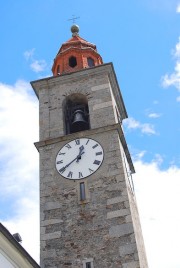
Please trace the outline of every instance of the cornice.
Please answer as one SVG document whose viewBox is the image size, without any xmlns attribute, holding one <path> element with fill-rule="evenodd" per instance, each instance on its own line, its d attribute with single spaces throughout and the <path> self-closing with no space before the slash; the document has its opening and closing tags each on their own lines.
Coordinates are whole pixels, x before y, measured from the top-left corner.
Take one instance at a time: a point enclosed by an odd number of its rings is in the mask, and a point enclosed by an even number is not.
<svg viewBox="0 0 180 268">
<path fill-rule="evenodd" d="M 78 132 L 55 138 L 48 139 L 34 143 L 34 144 L 38 151 L 41 148 L 51 145 L 61 142 L 66 141 L 70 141 L 74 139 L 86 137 L 89 137 L 95 134 L 103 133 L 108 131 L 117 130 L 120 139 L 130 168 L 131 172 L 131 173 L 135 173 L 135 171 L 131 157 L 129 151 L 124 135 L 121 125 L 117 123 L 118 124 L 115 124 L 107 126 L 94 129 L 91 129 L 86 131 Z"/>
<path fill-rule="evenodd" d="M 68 83 L 77 82 L 91 76 L 98 76 L 104 74 L 106 74 L 109 78 L 112 90 L 115 97 L 117 106 L 121 116 L 121 120 L 122 120 L 128 117 L 127 113 L 122 96 L 113 65 L 112 63 L 108 63 L 100 65 L 90 68 L 84 69 L 71 73 L 62 74 L 58 76 L 54 76 L 34 81 L 30 82 L 38 98 L 39 96 L 39 92 L 41 89 L 50 88 L 54 86 Z"/>
</svg>

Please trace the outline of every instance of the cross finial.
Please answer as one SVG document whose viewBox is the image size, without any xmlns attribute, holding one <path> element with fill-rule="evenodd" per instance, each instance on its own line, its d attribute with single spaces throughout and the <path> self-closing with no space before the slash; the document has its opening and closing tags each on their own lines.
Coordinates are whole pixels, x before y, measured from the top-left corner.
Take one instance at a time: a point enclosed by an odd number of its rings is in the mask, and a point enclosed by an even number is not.
<svg viewBox="0 0 180 268">
<path fill-rule="evenodd" d="M 74 16 L 73 14 L 71 19 L 68 19 L 68 21 L 72 21 L 74 25 L 74 23 L 77 22 L 75 21 L 81 17 L 75 17 L 75 14 Z"/>
</svg>

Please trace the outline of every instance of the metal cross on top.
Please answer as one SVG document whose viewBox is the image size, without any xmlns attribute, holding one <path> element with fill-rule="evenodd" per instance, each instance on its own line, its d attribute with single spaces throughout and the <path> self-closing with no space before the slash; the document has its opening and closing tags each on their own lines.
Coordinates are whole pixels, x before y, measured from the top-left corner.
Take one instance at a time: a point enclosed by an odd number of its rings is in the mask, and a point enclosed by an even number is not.
<svg viewBox="0 0 180 268">
<path fill-rule="evenodd" d="M 68 19 L 68 21 L 72 21 L 73 23 L 74 24 L 76 20 L 80 18 L 81 17 L 75 17 L 75 14 L 74 16 L 73 14 L 71 19 Z"/>
</svg>

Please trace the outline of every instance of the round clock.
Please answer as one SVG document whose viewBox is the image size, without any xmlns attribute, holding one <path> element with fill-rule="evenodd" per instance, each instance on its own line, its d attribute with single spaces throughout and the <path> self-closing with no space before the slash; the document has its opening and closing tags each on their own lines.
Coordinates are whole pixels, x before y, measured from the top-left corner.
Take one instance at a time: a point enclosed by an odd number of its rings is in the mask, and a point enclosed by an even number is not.
<svg viewBox="0 0 180 268">
<path fill-rule="evenodd" d="M 81 179 L 85 178 L 93 174 L 101 165 L 103 161 L 103 149 L 101 145 L 96 141 L 92 139 L 86 138 L 80 138 L 71 141 L 62 147 L 58 153 L 56 159 L 56 168 L 59 173 L 65 178 L 74 180 Z"/>
</svg>

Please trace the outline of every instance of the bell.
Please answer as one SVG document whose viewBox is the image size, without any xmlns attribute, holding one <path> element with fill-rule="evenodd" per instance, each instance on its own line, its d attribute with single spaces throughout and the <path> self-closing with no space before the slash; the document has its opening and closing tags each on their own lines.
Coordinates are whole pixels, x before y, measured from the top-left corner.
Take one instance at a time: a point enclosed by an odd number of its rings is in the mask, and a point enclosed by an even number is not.
<svg viewBox="0 0 180 268">
<path fill-rule="evenodd" d="M 72 133 L 85 130 L 88 129 L 88 123 L 85 119 L 85 115 L 83 111 L 81 110 L 76 110 L 73 114 L 73 118 L 71 126 L 71 131 Z"/>
</svg>

